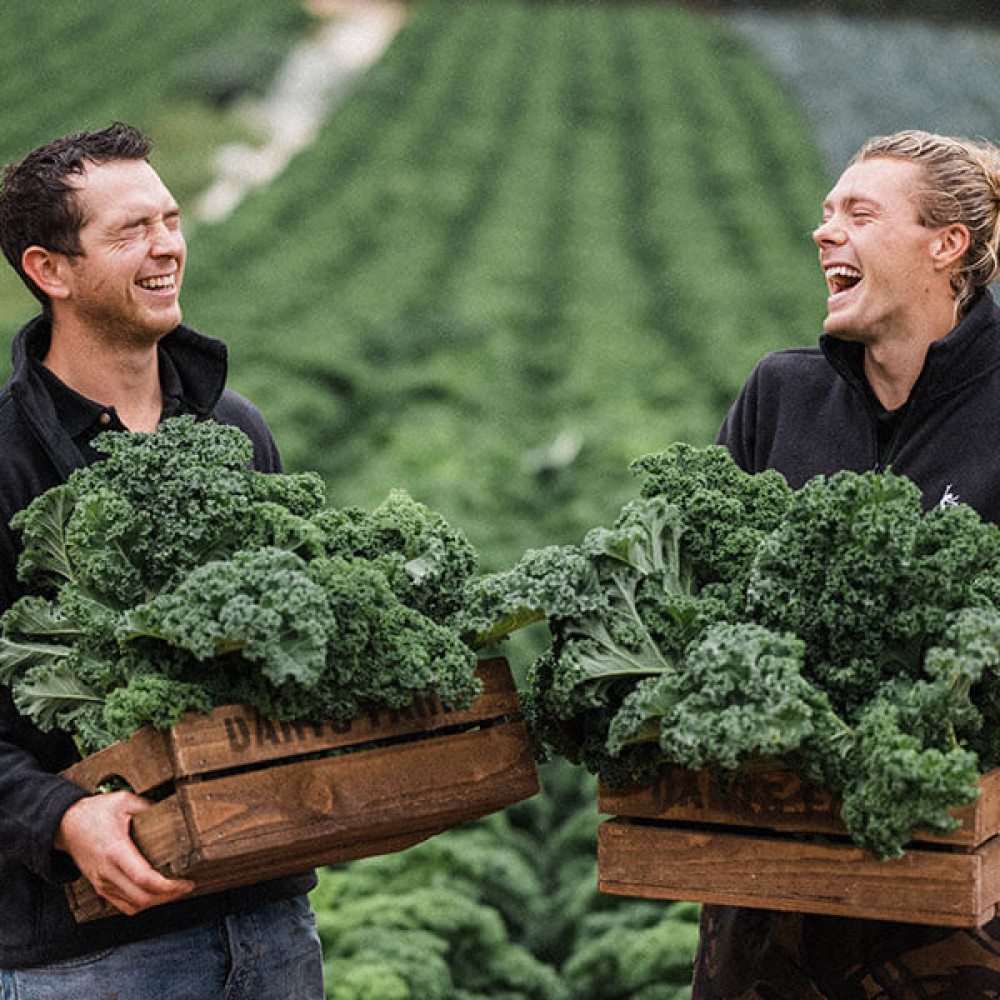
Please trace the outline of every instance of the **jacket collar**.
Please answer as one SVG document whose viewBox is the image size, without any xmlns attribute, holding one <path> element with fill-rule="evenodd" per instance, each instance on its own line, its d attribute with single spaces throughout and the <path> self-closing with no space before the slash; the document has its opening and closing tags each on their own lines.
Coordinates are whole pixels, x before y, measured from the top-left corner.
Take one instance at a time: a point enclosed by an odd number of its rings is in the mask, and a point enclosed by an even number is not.
<svg viewBox="0 0 1000 1000">
<path fill-rule="evenodd" d="M 200 334 L 182 324 L 165 337 L 159 345 L 165 406 L 173 410 L 180 408 L 206 418 L 213 412 L 224 390 L 227 371 L 227 349 L 223 342 Z M 84 463 L 70 435 L 61 426 L 38 366 L 48 350 L 51 334 L 50 324 L 40 315 L 24 326 L 15 337 L 12 346 L 13 373 L 9 383 L 11 393 L 38 440 L 64 475 Z M 167 396 L 180 402 L 171 406 Z"/>
<path fill-rule="evenodd" d="M 209 415 L 217 404 L 225 385 L 227 370 L 227 348 L 223 342 L 203 335 L 181 324 L 160 341 L 159 350 L 168 363 L 165 367 L 171 372 L 165 390 L 181 397 L 187 406 L 200 415 Z M 13 382 L 21 380 L 29 373 L 31 359 L 42 360 L 47 351 L 51 335 L 49 322 L 40 315 L 24 326 L 15 337 L 12 346 Z"/>
<path fill-rule="evenodd" d="M 1000 364 L 1000 309 L 988 289 L 984 290 L 975 300 L 963 320 L 945 336 L 930 345 L 923 367 L 909 399 L 929 400 L 954 391 L 966 384 L 984 377 Z M 870 393 L 863 369 L 864 350 L 862 346 L 824 333 L 820 338 L 820 345 L 826 357 L 845 379 Z"/>
</svg>

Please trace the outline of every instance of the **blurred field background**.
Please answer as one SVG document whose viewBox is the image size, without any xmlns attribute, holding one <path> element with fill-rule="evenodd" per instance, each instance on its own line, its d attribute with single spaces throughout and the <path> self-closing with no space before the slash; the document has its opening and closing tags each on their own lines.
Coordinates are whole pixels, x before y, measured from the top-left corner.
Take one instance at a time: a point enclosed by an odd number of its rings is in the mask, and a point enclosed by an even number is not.
<svg viewBox="0 0 1000 1000">
<path fill-rule="evenodd" d="M 147 129 L 156 141 L 154 163 L 185 208 L 189 260 L 183 300 L 188 323 L 231 344 L 232 383 L 264 409 L 290 469 L 317 469 L 327 481 L 331 504 L 374 504 L 399 485 L 467 531 L 487 570 L 501 567 L 529 547 L 576 539 L 634 495 L 627 463 L 674 440 L 707 443 L 755 361 L 767 350 L 816 342 L 825 294 L 810 236 L 824 194 L 855 148 L 869 135 L 913 127 L 1000 140 L 1000 26 L 985 3 L 861 2 L 748 5 L 504 0 L 421 0 L 392 6 L 400 25 L 387 48 L 332 104 L 319 129 L 285 167 L 226 213 L 206 213 L 203 196 L 218 179 L 218 161 L 271 141 L 255 111 L 281 79 L 289 57 L 370 5 L 269 0 L 174 0 L 167 21 L 126 0 L 52 0 L 0 9 L 0 159 L 6 163 L 55 135 L 123 119 Z M 588 776 L 546 764 L 546 795 L 402 854 L 325 871 L 314 899 L 327 951 L 329 995 L 337 1000 L 677 1000 L 688 995 L 698 908 L 603 898 L 596 893 L 593 786 Z M 0 373 L 6 375 L 9 339 L 34 312 L 33 301 L 6 270 L 0 279 Z M 518 671 L 530 656 L 531 642 L 511 650 Z"/>
</svg>

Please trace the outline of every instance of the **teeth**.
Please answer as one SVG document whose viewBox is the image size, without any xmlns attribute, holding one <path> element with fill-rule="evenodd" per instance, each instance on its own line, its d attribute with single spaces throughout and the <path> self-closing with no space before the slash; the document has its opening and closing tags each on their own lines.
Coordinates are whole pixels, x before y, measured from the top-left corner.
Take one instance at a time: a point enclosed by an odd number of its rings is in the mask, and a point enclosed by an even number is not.
<svg viewBox="0 0 1000 1000">
<path fill-rule="evenodd" d="M 835 265 L 823 269 L 831 294 L 839 294 L 850 290 L 861 281 L 862 275 L 860 271 L 850 265 Z"/>
<path fill-rule="evenodd" d="M 839 265 L 825 269 L 826 278 L 843 278 L 849 280 L 860 280 L 862 276 L 860 271 L 852 267 Z"/>
<path fill-rule="evenodd" d="M 148 289 L 159 289 L 172 288 L 175 283 L 175 279 L 173 275 L 154 277 L 142 279 L 137 282 L 141 287 Z"/>
</svg>

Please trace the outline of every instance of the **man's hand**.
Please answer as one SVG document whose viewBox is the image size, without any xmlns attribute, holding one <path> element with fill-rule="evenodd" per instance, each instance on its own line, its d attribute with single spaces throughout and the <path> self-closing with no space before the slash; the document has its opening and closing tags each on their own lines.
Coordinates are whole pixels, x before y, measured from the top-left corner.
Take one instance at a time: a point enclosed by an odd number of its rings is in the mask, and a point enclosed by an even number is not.
<svg viewBox="0 0 1000 1000">
<path fill-rule="evenodd" d="M 147 908 L 174 900 L 194 890 L 194 883 L 187 880 L 165 878 L 149 865 L 130 837 L 132 816 L 151 805 L 148 801 L 130 792 L 123 791 L 87 797 L 76 802 L 65 813 L 56 834 L 54 846 L 70 855 L 83 875 L 90 881 L 97 893 L 126 915 L 132 915 Z"/>
</svg>

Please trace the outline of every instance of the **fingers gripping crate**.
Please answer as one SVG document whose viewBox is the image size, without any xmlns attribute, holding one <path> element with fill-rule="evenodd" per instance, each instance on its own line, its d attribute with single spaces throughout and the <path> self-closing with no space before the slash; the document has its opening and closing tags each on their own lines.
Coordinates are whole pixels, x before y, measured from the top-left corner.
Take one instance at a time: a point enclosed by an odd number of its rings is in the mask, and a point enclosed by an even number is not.
<svg viewBox="0 0 1000 1000">
<path fill-rule="evenodd" d="M 752 772 L 723 788 L 707 772 L 670 768 L 653 784 L 622 791 L 599 788 L 598 811 L 615 817 L 600 824 L 598 836 L 599 887 L 602 893 L 959 927 L 977 927 L 996 915 L 1000 894 L 1000 770 L 983 776 L 978 802 L 953 812 L 962 825 L 947 837 L 917 834 L 899 859 L 877 860 L 849 839 L 833 799 L 784 770 Z"/>
<path fill-rule="evenodd" d="M 509 806 L 539 792 L 538 776 L 510 668 L 503 657 L 480 662 L 477 672 L 485 689 L 469 709 L 447 710 L 436 697 L 416 699 L 407 710 L 381 710 L 344 724 L 276 722 L 238 705 L 221 707 L 206 715 L 187 715 L 166 732 L 150 726 L 70 767 L 64 775 L 92 792 L 111 777 L 122 777 L 137 794 L 167 791 L 166 797 L 134 816 L 131 835 L 148 861 L 165 876 L 193 879 L 198 895 L 317 867 L 405 849 L 449 828 Z M 70 907 L 79 923 L 117 913 L 84 878 L 66 886 Z"/>
</svg>

